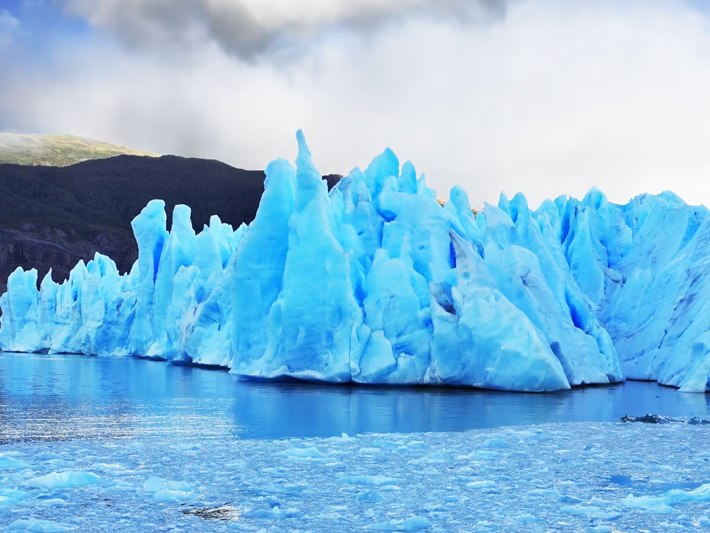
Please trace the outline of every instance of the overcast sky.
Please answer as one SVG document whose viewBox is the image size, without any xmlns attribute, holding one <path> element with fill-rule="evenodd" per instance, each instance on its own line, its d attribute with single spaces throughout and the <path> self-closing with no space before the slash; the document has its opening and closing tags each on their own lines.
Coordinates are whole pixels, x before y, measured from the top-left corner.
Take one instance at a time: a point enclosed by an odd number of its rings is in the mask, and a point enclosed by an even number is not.
<svg viewBox="0 0 710 533">
<path fill-rule="evenodd" d="M 594 185 L 615 201 L 625 201 L 635 194 L 672 189 L 689 202 L 710 204 L 710 15 L 703 1 L 677 0 L 615 1 L 587 0 L 0 0 L 0 131 L 73 133 L 155 152 L 216 158 L 243 168 L 263 168 L 273 157 L 295 158 L 294 132 L 303 127 L 320 171 L 346 173 L 354 166 L 363 166 L 388 145 L 404 160 L 411 159 L 442 198 L 453 184 L 463 184 L 475 206 L 497 201 L 499 193 L 525 192 L 532 204 L 562 194 L 581 196 Z"/>
</svg>

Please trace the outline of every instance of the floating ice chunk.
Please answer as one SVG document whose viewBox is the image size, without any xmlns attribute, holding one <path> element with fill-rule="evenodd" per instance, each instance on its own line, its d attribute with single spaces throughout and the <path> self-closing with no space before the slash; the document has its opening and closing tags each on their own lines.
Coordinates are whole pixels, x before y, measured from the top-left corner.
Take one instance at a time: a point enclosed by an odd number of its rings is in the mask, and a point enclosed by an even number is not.
<svg viewBox="0 0 710 533">
<path fill-rule="evenodd" d="M 673 511 L 672 506 L 685 503 L 701 503 L 710 502 L 710 482 L 692 490 L 672 489 L 659 495 L 653 496 L 638 496 L 630 495 L 621 500 L 624 505 L 628 507 L 645 509 L 652 512 L 665 513 L 669 513 Z"/>
<path fill-rule="evenodd" d="M 11 455 L 7 454 L 0 453 L 0 470 L 14 470 L 26 468 L 29 466 L 26 462 Z"/>
<path fill-rule="evenodd" d="M 194 489 L 188 482 L 169 480 L 153 476 L 144 481 L 143 488 L 144 492 L 152 493 L 154 499 L 161 502 L 179 502 L 191 499 L 194 495 Z"/>
<path fill-rule="evenodd" d="M 431 529 L 432 525 L 428 519 L 424 517 L 414 517 L 404 520 L 394 520 L 383 523 L 379 523 L 372 526 L 372 529 L 380 531 L 419 531 Z"/>
<path fill-rule="evenodd" d="M 494 436 L 483 441 L 481 446 L 485 448 L 493 448 L 491 449 L 497 448 L 501 449 L 506 448 L 510 448 L 511 446 L 510 442 L 509 442 L 503 438 Z"/>
<path fill-rule="evenodd" d="M 384 501 L 384 498 L 380 492 L 375 490 L 369 490 L 359 493 L 357 496 L 358 501 L 369 503 L 378 503 Z"/>
<path fill-rule="evenodd" d="M 606 510 L 594 505 L 584 505 L 579 504 L 575 505 L 569 505 L 560 507 L 561 512 L 572 515 L 584 517 L 591 519 L 615 520 L 622 516 L 620 512 L 611 510 Z"/>
<path fill-rule="evenodd" d="M 88 485 L 99 483 L 101 479 L 99 476 L 91 472 L 75 471 L 68 471 L 66 472 L 55 472 L 42 476 L 27 480 L 24 485 L 32 488 L 51 489 L 69 489 L 81 487 Z"/>
<path fill-rule="evenodd" d="M 75 529 L 52 521 L 32 518 L 28 519 L 20 519 L 9 524 L 7 531 L 22 531 L 36 533 L 60 533 L 74 530 Z"/>
<path fill-rule="evenodd" d="M 62 498 L 47 498 L 49 499 L 44 499 L 40 500 L 40 504 L 45 507 L 55 507 L 67 505 L 67 500 L 66 500 Z"/>
<path fill-rule="evenodd" d="M 307 447 L 305 448 L 290 448 L 276 453 L 275 456 L 283 457 L 295 461 L 320 461 L 328 458 L 328 456 L 324 454 L 315 447 Z"/>
<path fill-rule="evenodd" d="M 144 481 L 143 490 L 150 492 L 155 492 L 167 488 L 182 490 L 191 490 L 191 486 L 187 482 L 168 480 L 159 477 L 153 476 Z"/>
<path fill-rule="evenodd" d="M 153 493 L 153 498 L 158 501 L 163 502 L 179 502 L 184 501 L 189 499 L 193 496 L 192 492 L 176 489 L 167 488 L 165 489 L 159 490 Z"/>
<path fill-rule="evenodd" d="M 358 450 L 358 454 L 365 455 L 376 455 L 382 452 L 383 451 L 379 448 L 375 447 L 363 447 Z"/>
<path fill-rule="evenodd" d="M 369 476 L 344 476 L 340 478 L 340 482 L 351 484 L 376 487 L 393 485 L 397 485 L 397 480 L 390 477 L 379 475 L 373 475 Z"/>
<path fill-rule="evenodd" d="M 5 488 L 0 488 L 0 508 L 10 507 L 20 502 L 26 498 L 26 492 L 17 489 Z"/>
<path fill-rule="evenodd" d="M 474 489 L 487 489 L 494 488 L 496 485 L 495 481 L 489 480 L 477 480 L 471 481 L 466 483 L 466 487 Z"/>
<path fill-rule="evenodd" d="M 284 509 L 278 504 L 266 509 L 261 509 L 249 511 L 244 513 L 244 517 L 254 518 L 283 520 L 284 519 L 295 519 L 303 517 L 303 513 L 300 509 L 294 508 L 288 508 Z"/>
<path fill-rule="evenodd" d="M 500 452 L 492 450 L 476 450 L 471 453 L 470 456 L 472 459 L 486 461 L 494 461 L 500 457 Z"/>
</svg>

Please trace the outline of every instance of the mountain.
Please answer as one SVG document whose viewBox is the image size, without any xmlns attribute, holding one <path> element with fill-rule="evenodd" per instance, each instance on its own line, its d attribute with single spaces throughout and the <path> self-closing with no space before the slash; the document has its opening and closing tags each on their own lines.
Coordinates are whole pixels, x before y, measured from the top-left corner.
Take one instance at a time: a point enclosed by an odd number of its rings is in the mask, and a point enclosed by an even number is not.
<svg viewBox="0 0 710 533">
<path fill-rule="evenodd" d="M 87 138 L 64 134 L 60 135 L 40 134 L 21 134 L 6 132 L 0 132 L 0 163 L 8 163 L 26 165 L 65 166 L 89 160 L 100 159 L 123 155 L 155 156 L 157 155 Z"/>
<path fill-rule="evenodd" d="M 219 161 L 171 156 L 153 157 L 123 155 L 115 157 L 88 161 L 65 167 L 58 167 L 0 164 L 0 290 L 4 291 L 9 273 L 19 266 L 37 269 L 41 277 L 52 267 L 54 280 L 64 280 L 79 259 L 88 260 L 98 251 L 113 257 L 121 271 L 128 271 L 138 255 L 130 222 L 150 200 L 158 198 L 165 200 L 169 213 L 175 204 L 183 203 L 192 207 L 192 222 L 198 231 L 209 221 L 210 215 L 217 214 L 223 221 L 236 227 L 253 219 L 263 190 L 264 171 L 237 169 Z M 330 186 L 337 181 L 338 176 L 327 176 Z"/>
</svg>

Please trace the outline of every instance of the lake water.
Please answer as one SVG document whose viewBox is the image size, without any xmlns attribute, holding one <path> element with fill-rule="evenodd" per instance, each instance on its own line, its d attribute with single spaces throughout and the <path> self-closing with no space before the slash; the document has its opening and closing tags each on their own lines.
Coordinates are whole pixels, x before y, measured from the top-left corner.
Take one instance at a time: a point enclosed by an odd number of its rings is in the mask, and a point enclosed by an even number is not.
<svg viewBox="0 0 710 533">
<path fill-rule="evenodd" d="M 561 393 L 539 394 L 510 393 L 459 389 L 358 387 L 286 383 L 264 383 L 242 382 L 226 372 L 173 366 L 164 363 L 128 358 L 101 358 L 71 355 L 14 354 L 0 353 L 0 443 L 48 440 L 199 436 L 206 439 L 274 439 L 294 437 L 323 437 L 369 433 L 446 432 L 481 428 L 546 423 L 615 421 L 625 414 L 638 415 L 653 413 L 677 417 L 708 417 L 710 413 L 710 394 L 686 394 L 651 383 L 630 382 L 614 386 L 585 388 Z"/>
<path fill-rule="evenodd" d="M 96 358 L 72 355 L 0 354 L 0 531 L 82 531 L 200 533 L 315 531 L 545 532 L 550 531 L 710 531 L 710 480 L 708 476 L 710 425 L 613 423 L 625 414 L 655 413 L 677 417 L 708 417 L 710 394 L 684 394 L 649 383 L 630 383 L 551 394 L 517 394 L 455 389 L 374 388 L 240 382 L 227 373 L 126 358 Z"/>
</svg>

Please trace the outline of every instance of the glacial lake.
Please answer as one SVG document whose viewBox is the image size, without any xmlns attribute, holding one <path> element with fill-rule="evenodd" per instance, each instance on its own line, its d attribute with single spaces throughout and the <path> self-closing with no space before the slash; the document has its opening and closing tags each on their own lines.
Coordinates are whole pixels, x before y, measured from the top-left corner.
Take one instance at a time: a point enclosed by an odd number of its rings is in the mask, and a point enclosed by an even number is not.
<svg viewBox="0 0 710 533">
<path fill-rule="evenodd" d="M 677 417 L 710 417 L 710 395 L 681 393 L 654 383 L 632 382 L 611 386 L 582 388 L 571 391 L 543 394 L 511 393 L 449 388 L 398 388 L 321 385 L 294 383 L 264 383 L 242 382 L 226 372 L 174 366 L 165 363 L 129 358 L 107 358 L 86 356 L 0 353 L 0 444 L 30 441 L 59 441 L 73 439 L 119 439 L 149 437 L 201 437 L 211 439 L 276 439 L 298 437 L 325 437 L 371 433 L 445 432 L 546 423 L 618 421 L 625 414 L 636 416 L 651 413 Z"/>
</svg>

